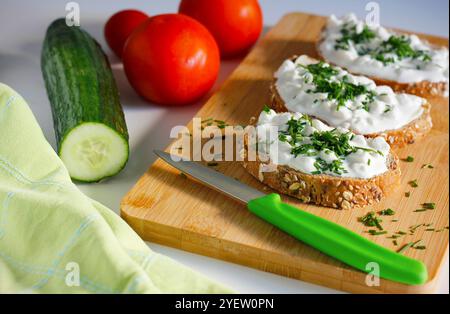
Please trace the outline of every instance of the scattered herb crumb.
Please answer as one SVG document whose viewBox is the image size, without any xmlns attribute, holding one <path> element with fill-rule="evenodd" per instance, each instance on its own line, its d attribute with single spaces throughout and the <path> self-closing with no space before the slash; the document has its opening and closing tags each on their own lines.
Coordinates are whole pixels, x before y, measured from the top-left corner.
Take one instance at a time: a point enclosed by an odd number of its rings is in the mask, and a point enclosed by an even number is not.
<svg viewBox="0 0 450 314">
<path fill-rule="evenodd" d="M 398 253 L 402 253 L 406 251 L 408 249 L 415 246 L 417 244 L 422 240 L 418 240 L 415 242 L 410 242 L 401 247 L 397 252 Z"/>
<path fill-rule="evenodd" d="M 398 244 L 396 240 L 393 240 L 393 243 L 396 247 Z"/>
<path fill-rule="evenodd" d="M 372 227 L 376 226 L 378 229 L 383 230 L 383 229 L 381 225 L 382 220 L 380 218 L 376 217 L 376 213 L 372 211 L 373 212 L 369 212 L 364 216 L 359 218 L 358 220 L 361 222 L 366 226 Z"/>
<path fill-rule="evenodd" d="M 431 169 L 435 168 L 434 167 L 432 164 L 426 163 L 428 164 L 424 164 L 420 167 L 423 169 L 426 168 Z"/>
<path fill-rule="evenodd" d="M 417 179 L 413 180 L 412 180 L 408 182 L 409 185 L 414 188 L 418 187 Z"/>
<path fill-rule="evenodd" d="M 388 209 L 382 210 L 380 211 L 379 214 L 385 216 L 391 216 L 395 214 L 395 211 L 390 208 L 386 208 Z"/>
<path fill-rule="evenodd" d="M 414 161 L 414 157 L 412 156 L 408 156 L 402 160 L 406 161 L 404 162 L 413 162 Z"/>
<path fill-rule="evenodd" d="M 426 249 L 426 246 L 425 245 L 422 245 L 418 246 L 413 246 L 413 248 L 418 250 L 422 250 Z"/>
<path fill-rule="evenodd" d="M 434 210 L 436 207 L 436 205 L 437 204 L 429 202 L 431 203 L 425 203 L 421 204 L 422 206 L 423 207 L 415 210 L 413 211 L 415 212 L 424 212 L 430 210 Z"/>
<path fill-rule="evenodd" d="M 429 203 L 424 203 L 422 204 L 423 208 L 428 209 L 434 209 L 436 208 L 436 204 L 432 202 L 427 202 Z"/>
<path fill-rule="evenodd" d="M 379 231 L 372 229 L 367 231 L 369 232 L 368 233 L 374 236 L 386 234 L 388 232 L 386 231 Z"/>
<path fill-rule="evenodd" d="M 405 197 L 410 197 L 411 193 L 412 192 L 407 191 L 409 192 L 405 192 Z"/>
<path fill-rule="evenodd" d="M 394 222 L 398 222 L 400 220 L 396 219 L 394 219 L 390 221 Z"/>
</svg>

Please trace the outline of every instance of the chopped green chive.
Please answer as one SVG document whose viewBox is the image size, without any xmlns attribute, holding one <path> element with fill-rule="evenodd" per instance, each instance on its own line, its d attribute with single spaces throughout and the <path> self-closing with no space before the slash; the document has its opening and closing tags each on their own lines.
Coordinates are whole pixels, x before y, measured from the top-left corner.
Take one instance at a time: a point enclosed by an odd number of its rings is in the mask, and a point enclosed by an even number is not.
<svg viewBox="0 0 450 314">
<path fill-rule="evenodd" d="M 425 168 L 432 169 L 435 167 L 431 164 L 424 164 L 420 167 L 423 169 Z"/>
<path fill-rule="evenodd" d="M 418 187 L 417 179 L 413 180 L 412 180 L 408 182 L 409 185 L 414 188 Z"/>
<path fill-rule="evenodd" d="M 372 230 L 368 230 L 368 233 L 375 236 L 380 235 L 386 234 L 388 232 L 386 231 L 379 231 L 371 229 Z"/>
<path fill-rule="evenodd" d="M 265 104 L 263 110 L 265 113 L 269 113 L 271 109 L 266 105 Z"/>
<path fill-rule="evenodd" d="M 369 212 L 364 216 L 357 219 L 365 225 L 365 226 L 374 227 L 374 226 L 378 228 L 379 230 L 383 230 L 383 229 L 380 223 L 383 221 L 380 218 L 376 217 L 376 213 L 372 211 L 373 212 Z"/>
<path fill-rule="evenodd" d="M 409 162 L 413 162 L 414 161 L 414 157 L 410 156 L 407 156 L 404 160 L 403 158 L 404 161 Z"/>
<path fill-rule="evenodd" d="M 415 245 L 421 241 L 422 240 L 419 240 L 415 242 L 410 242 L 401 247 L 397 252 L 398 253 L 402 253 L 406 251 L 408 249 L 415 246 Z"/>
<path fill-rule="evenodd" d="M 390 208 L 386 208 L 388 209 L 382 210 L 380 211 L 379 214 L 385 216 L 391 216 L 395 214 L 395 211 Z"/>
<path fill-rule="evenodd" d="M 425 203 L 421 204 L 422 206 L 422 208 L 414 210 L 414 212 L 422 212 L 430 210 L 434 210 L 436 208 L 436 204 L 434 203 Z"/>
<path fill-rule="evenodd" d="M 434 209 L 436 208 L 436 204 L 431 202 L 427 203 L 424 203 L 422 204 L 423 208 L 428 209 Z"/>
</svg>

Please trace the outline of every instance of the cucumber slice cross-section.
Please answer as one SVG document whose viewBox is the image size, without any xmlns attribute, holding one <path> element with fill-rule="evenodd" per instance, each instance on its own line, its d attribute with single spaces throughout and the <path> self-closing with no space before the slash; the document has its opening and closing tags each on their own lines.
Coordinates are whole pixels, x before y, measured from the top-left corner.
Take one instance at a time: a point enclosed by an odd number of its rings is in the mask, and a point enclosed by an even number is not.
<svg viewBox="0 0 450 314">
<path fill-rule="evenodd" d="M 129 150 L 127 141 L 116 131 L 101 123 L 89 122 L 81 124 L 74 128 L 66 135 L 61 144 L 59 155 L 66 166 L 72 179 L 87 182 L 94 182 L 116 174 L 125 166 L 128 158 Z"/>
</svg>

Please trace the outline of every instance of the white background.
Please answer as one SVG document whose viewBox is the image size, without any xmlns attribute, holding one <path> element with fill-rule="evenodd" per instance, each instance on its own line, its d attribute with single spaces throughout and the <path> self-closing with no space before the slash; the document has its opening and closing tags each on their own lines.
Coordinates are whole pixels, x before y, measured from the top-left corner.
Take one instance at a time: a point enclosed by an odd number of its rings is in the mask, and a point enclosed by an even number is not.
<svg viewBox="0 0 450 314">
<path fill-rule="evenodd" d="M 196 104 L 184 108 L 168 109 L 154 106 L 141 100 L 128 85 L 119 62 L 111 53 L 105 43 L 102 33 L 104 24 L 108 17 L 120 9 L 129 8 L 137 8 L 152 15 L 177 11 L 178 0 L 117 1 L 83 0 L 78 2 L 81 8 L 81 26 L 87 30 L 98 40 L 110 57 L 121 94 L 130 136 L 131 153 L 129 162 L 123 172 L 109 181 L 90 185 L 79 185 L 82 191 L 103 203 L 118 213 L 120 200 L 155 159 L 151 150 L 165 148 L 169 142 L 169 131 L 175 125 L 184 125 L 193 117 L 208 97 Z M 65 5 L 67 1 L 55 0 L 26 1 L 12 0 L 1 0 L 0 19 L 0 81 L 13 87 L 28 101 L 46 136 L 50 143 L 55 146 L 51 114 L 40 70 L 40 51 L 46 28 L 52 20 L 65 15 Z M 150 247 L 156 251 L 167 255 L 240 292 L 247 293 L 333 293 L 337 291 L 267 273 L 225 262 L 150 243 Z M 388 0 L 379 2 L 381 10 L 381 23 L 390 26 L 448 37 L 448 1 L 440 0 L 413 1 L 409 0 L 399 1 Z M 274 24 L 286 13 L 293 11 L 302 11 L 325 15 L 333 13 L 341 15 L 351 11 L 362 17 L 367 1 L 348 0 L 342 1 L 261 0 L 266 29 Z M 218 87 L 238 64 L 239 60 L 223 62 L 219 79 L 214 89 Z M 441 278 L 438 292 L 449 293 L 448 257 Z"/>
</svg>

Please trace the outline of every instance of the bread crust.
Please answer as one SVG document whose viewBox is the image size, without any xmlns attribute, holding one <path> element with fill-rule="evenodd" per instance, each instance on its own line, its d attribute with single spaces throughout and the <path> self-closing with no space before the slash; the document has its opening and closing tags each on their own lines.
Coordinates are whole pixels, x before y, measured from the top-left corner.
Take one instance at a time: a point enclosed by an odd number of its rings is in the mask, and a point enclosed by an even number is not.
<svg viewBox="0 0 450 314">
<path fill-rule="evenodd" d="M 421 116 L 399 129 L 389 130 L 377 133 L 367 134 L 363 136 L 372 138 L 380 136 L 384 138 L 389 143 L 392 148 L 400 148 L 412 143 L 424 136 L 432 129 L 431 106 L 429 102 L 426 102 L 423 106 L 423 112 Z M 276 79 L 275 77 L 270 87 L 270 107 L 277 112 L 287 112 L 288 110 L 285 105 L 285 103 L 280 96 L 276 87 Z M 289 59 L 295 61 L 299 56 L 294 56 Z M 358 134 L 355 130 L 350 130 L 356 134 Z M 312 117 L 317 119 L 321 120 L 316 117 Z"/>
<path fill-rule="evenodd" d="M 247 154 L 248 145 L 245 145 L 245 153 L 243 165 L 246 170 L 253 176 L 270 187 L 279 192 L 296 198 L 306 203 L 312 203 L 317 205 L 341 209 L 351 209 L 366 206 L 378 202 L 385 196 L 391 193 L 396 187 L 400 185 L 401 172 L 398 158 L 392 151 L 388 158 L 388 171 L 382 174 L 369 179 L 364 179 L 340 177 L 322 174 L 323 175 L 315 175 L 304 173 L 287 166 L 276 165 L 268 166 L 271 162 L 264 162 L 260 160 L 258 155 L 255 161 L 248 161 Z M 265 167 L 275 171 L 265 172 L 260 172 L 261 168 Z"/>
<path fill-rule="evenodd" d="M 366 76 L 371 79 L 378 85 L 386 85 L 391 87 L 395 92 L 399 92 L 404 93 L 413 94 L 421 97 L 428 98 L 436 96 L 447 97 L 448 83 L 446 82 L 437 82 L 423 81 L 411 83 L 402 83 L 395 81 L 380 78 L 372 76 Z M 322 54 L 319 47 L 324 39 L 322 35 L 320 39 L 316 44 L 316 51 L 319 58 L 328 63 L 332 65 L 340 67 L 355 75 L 364 75 L 362 74 L 353 72 L 344 67 L 333 63 L 327 60 Z M 323 34 L 324 29 L 323 28 L 321 34 Z"/>
</svg>

